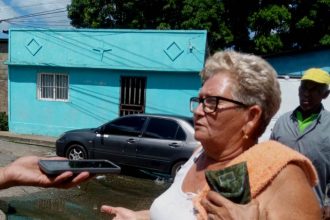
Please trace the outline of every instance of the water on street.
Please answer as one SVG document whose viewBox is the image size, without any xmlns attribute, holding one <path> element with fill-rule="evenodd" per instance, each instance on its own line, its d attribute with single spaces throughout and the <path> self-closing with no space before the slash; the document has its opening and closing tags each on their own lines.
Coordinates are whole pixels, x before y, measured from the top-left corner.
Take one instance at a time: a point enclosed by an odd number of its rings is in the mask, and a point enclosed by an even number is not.
<svg viewBox="0 0 330 220">
<path fill-rule="evenodd" d="M 100 212 L 101 205 L 106 204 L 114 206 L 121 206 L 135 210 L 148 209 L 155 198 L 168 188 L 171 181 L 165 178 L 158 178 L 154 176 L 147 175 L 137 170 L 128 170 L 124 169 L 124 174 L 116 175 L 103 175 L 97 176 L 77 187 L 66 190 L 60 189 L 45 189 L 37 187 L 19 187 L 19 191 L 15 188 L 8 189 L 8 191 L 14 191 L 6 194 L 6 190 L 1 190 L 0 197 L 0 209 L 7 215 L 7 219 L 73 219 L 112 219 L 112 216 L 106 215 Z M 28 155 L 32 155 L 45 156 L 54 155 L 54 148 L 43 148 L 31 145 L 16 144 L 8 142 L 0 141 L 0 156 L 1 166 L 5 165 L 19 156 Z"/>
</svg>

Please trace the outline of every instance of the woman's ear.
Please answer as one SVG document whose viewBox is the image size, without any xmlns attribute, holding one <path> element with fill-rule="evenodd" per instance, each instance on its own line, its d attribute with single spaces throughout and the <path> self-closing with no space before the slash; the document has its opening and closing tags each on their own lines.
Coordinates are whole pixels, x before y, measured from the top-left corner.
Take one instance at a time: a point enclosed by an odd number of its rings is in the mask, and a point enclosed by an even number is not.
<svg viewBox="0 0 330 220">
<path fill-rule="evenodd" d="M 256 132 L 258 129 L 262 113 L 262 110 L 260 106 L 258 105 L 254 105 L 249 107 L 248 106 L 247 115 L 247 123 L 244 125 L 243 130 L 244 135 L 246 135 L 249 137 L 254 137 L 256 134 Z"/>
</svg>

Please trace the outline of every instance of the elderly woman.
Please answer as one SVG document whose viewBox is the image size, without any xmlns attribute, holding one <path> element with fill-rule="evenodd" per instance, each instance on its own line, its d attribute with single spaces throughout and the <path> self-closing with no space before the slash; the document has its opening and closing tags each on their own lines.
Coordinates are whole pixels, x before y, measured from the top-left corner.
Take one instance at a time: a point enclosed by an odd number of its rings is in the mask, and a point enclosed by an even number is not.
<svg viewBox="0 0 330 220">
<path fill-rule="evenodd" d="M 226 52 L 219 52 L 207 59 L 205 66 L 201 73 L 203 84 L 198 97 L 191 98 L 190 109 L 194 113 L 195 133 L 195 138 L 201 142 L 202 147 L 196 150 L 190 159 L 179 171 L 171 187 L 154 201 L 150 210 L 134 211 L 119 207 L 103 206 L 102 211 L 116 215 L 115 219 L 181 219 L 301 219 L 320 219 L 320 208 L 311 187 L 316 183 L 315 170 L 308 159 L 296 152 L 274 141 L 269 141 L 258 144 L 258 139 L 264 131 L 273 116 L 280 106 L 280 91 L 275 70 L 264 60 L 257 56 L 230 51 Z M 242 204 L 230 201 L 221 194 L 210 189 L 205 173 L 211 171 L 224 170 L 242 162 L 246 165 L 248 182 L 242 188 L 248 191 L 249 199 Z M 230 181 L 235 181 L 235 175 L 230 174 Z M 221 175 L 216 178 L 222 179 Z"/>
</svg>

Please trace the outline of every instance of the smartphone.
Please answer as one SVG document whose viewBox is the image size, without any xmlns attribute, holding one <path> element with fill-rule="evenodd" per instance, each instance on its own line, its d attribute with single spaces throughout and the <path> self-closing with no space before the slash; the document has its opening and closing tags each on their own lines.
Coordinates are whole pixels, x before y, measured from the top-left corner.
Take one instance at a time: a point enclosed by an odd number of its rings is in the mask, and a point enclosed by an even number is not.
<svg viewBox="0 0 330 220">
<path fill-rule="evenodd" d="M 81 172 L 86 171 L 90 172 L 92 174 L 99 174 L 116 173 L 120 173 L 121 169 L 119 166 L 108 160 L 90 160 L 86 159 L 84 160 L 48 160 L 42 159 L 44 160 L 39 160 L 39 166 L 43 172 L 47 174 L 48 175 L 57 175 L 66 171 L 71 171 L 75 174 L 77 174 Z"/>
</svg>

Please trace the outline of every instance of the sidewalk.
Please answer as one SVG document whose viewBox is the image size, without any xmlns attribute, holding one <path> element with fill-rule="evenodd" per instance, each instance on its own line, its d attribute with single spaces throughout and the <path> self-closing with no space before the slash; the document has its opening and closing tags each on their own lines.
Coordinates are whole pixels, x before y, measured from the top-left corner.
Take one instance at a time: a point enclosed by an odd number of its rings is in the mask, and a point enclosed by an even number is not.
<svg viewBox="0 0 330 220">
<path fill-rule="evenodd" d="M 4 140 L 17 143 L 29 144 L 33 145 L 49 147 L 55 147 L 55 142 L 57 138 L 53 137 L 44 136 L 36 135 L 27 135 L 17 134 L 6 131 L 0 131 L 0 140 Z"/>
</svg>

